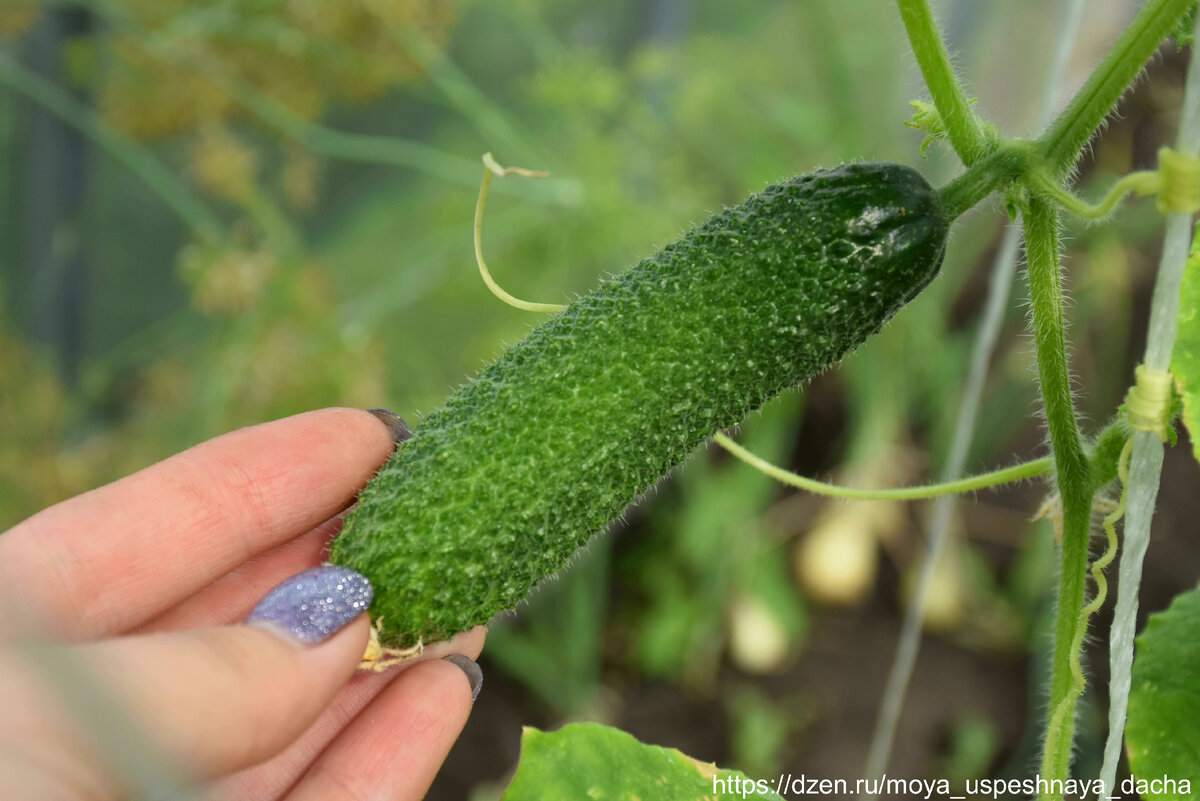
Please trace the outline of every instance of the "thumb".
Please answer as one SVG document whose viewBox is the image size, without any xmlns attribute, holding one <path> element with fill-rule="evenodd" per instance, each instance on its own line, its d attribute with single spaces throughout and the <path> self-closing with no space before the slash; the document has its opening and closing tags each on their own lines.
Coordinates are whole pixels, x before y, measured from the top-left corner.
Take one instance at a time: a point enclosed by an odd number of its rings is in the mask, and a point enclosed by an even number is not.
<svg viewBox="0 0 1200 801">
<path fill-rule="evenodd" d="M 370 629 L 364 613 L 371 600 L 371 586 L 364 576 L 343 568 L 327 566 L 303 572 L 278 585 L 259 603 L 243 625 L 126 637 L 66 648 L 87 667 L 169 759 L 195 778 L 224 774 L 261 762 L 285 749 L 313 723 L 355 671 L 366 646 Z M 120 744 L 98 742 L 93 735 L 92 752 L 102 755 Z M 66 752 L 81 741 L 67 732 L 59 743 Z M 111 769 L 97 766 L 97 772 L 111 778 Z"/>
</svg>

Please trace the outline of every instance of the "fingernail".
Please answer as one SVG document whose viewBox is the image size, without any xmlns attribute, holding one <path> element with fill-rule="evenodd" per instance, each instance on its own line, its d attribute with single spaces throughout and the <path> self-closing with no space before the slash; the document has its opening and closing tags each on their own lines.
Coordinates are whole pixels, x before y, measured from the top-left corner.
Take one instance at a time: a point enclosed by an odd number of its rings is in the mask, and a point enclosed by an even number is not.
<svg viewBox="0 0 1200 801">
<path fill-rule="evenodd" d="M 246 618 L 247 623 L 265 624 L 285 631 L 305 645 L 321 643 L 368 609 L 373 597 L 373 590 L 368 578 L 354 571 L 340 566 L 326 565 L 301 572 L 282 582 L 267 593 Z"/>
<path fill-rule="evenodd" d="M 481 689 L 483 681 L 483 675 L 481 669 L 477 663 L 466 656 L 462 654 L 451 654 L 443 657 L 443 660 L 453 663 L 461 669 L 468 679 L 472 693 L 472 698 L 473 702 L 477 699 Z"/>
<path fill-rule="evenodd" d="M 410 429 L 405 422 L 400 416 L 389 410 L 384 408 L 373 408 L 366 410 L 385 424 L 388 428 L 392 435 L 394 442 L 398 444 L 407 440 L 412 436 Z"/>
</svg>

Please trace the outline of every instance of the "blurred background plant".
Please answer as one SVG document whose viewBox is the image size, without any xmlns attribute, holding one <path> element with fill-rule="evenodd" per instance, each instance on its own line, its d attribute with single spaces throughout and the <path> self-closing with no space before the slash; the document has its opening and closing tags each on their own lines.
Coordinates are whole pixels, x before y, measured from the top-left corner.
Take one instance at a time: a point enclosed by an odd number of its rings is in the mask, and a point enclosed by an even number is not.
<svg viewBox="0 0 1200 801">
<path fill-rule="evenodd" d="M 916 163 L 920 134 L 902 126 L 921 87 L 892 7 L 865 0 L 733 4 L 702 0 L 517 0 L 503 4 L 463 0 L 72 0 L 0 0 L 0 525 L 229 429 L 323 405 L 388 406 L 413 421 L 537 319 L 492 299 L 473 268 L 470 224 L 485 150 L 504 163 L 552 170 L 550 181 L 498 180 L 489 209 L 484 248 L 499 282 L 520 297 L 560 302 L 674 238 L 683 227 L 775 179 L 857 158 Z M 796 495 L 717 453 L 699 454 L 516 614 L 493 625 L 485 665 L 489 686 L 434 795 L 488 797 L 514 763 L 519 726 L 585 717 L 622 725 L 642 738 L 749 771 L 857 776 L 924 531 L 924 507 L 822 501 Z M 1042 492 L 1027 485 L 963 504 L 926 620 L 929 631 L 892 767 L 900 775 L 984 775 L 1025 769 L 1041 702 L 1036 663 L 1053 562 L 1049 525 L 1029 523 Z M 742 438 L 758 453 L 800 471 L 863 486 L 914 483 L 939 474 L 1003 218 L 979 212 L 959 222 L 942 278 L 877 340 L 799 395 L 782 399 L 745 425 Z M 1083 406 L 1095 421 L 1108 417 L 1123 393 L 1138 301 L 1147 284 L 1158 220 L 1147 204 L 1133 204 L 1113 225 L 1072 231 L 1073 327 Z M 989 4 L 960 0 L 941 4 L 946 28 L 988 115 L 1025 134 L 1053 32 L 1042 0 Z M 1010 310 L 969 465 L 978 469 L 1030 455 L 1041 446 L 1022 310 Z M 1180 59 L 1168 55 L 1103 138 L 1085 175 L 1105 176 L 1151 165 L 1178 99 Z M 1092 3 L 1078 61 L 1083 72 L 1127 18 L 1130 2 Z M 920 165 L 935 185 L 948 178 L 954 162 L 935 146 Z"/>
</svg>

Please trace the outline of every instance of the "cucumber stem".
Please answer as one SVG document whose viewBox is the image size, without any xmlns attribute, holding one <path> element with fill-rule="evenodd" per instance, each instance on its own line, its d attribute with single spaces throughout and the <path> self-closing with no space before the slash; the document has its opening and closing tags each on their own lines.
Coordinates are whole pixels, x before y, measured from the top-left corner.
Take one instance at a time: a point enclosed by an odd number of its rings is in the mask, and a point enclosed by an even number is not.
<svg viewBox="0 0 1200 801">
<path fill-rule="evenodd" d="M 1036 153 L 1033 143 L 1026 140 L 1012 139 L 1004 142 L 1001 146 L 978 161 L 949 183 L 938 190 L 944 212 L 949 220 L 954 220 L 973 207 L 992 192 L 1000 188 L 1024 172 Z"/>
</svg>

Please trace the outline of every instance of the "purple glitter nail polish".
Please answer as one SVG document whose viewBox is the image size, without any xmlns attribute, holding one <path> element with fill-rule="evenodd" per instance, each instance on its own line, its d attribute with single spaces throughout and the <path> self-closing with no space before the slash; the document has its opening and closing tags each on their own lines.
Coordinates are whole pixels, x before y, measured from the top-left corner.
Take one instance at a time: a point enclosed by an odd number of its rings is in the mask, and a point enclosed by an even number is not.
<svg viewBox="0 0 1200 801">
<path fill-rule="evenodd" d="M 368 609 L 373 597 L 373 591 L 367 577 L 347 568 L 327 565 L 302 572 L 282 582 L 266 594 L 245 620 L 249 623 L 268 623 L 286 631 L 305 644 L 315 644 L 325 640 Z"/>
</svg>

